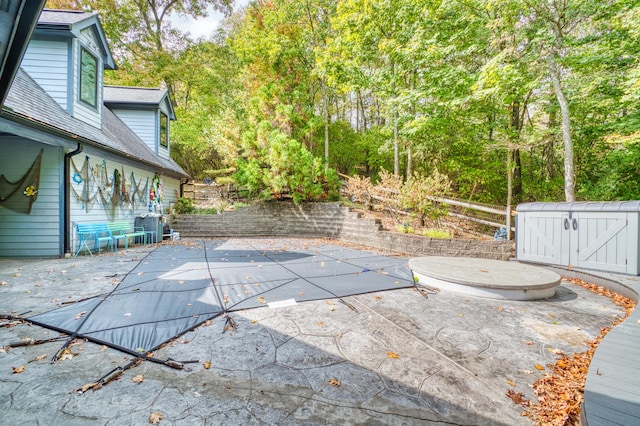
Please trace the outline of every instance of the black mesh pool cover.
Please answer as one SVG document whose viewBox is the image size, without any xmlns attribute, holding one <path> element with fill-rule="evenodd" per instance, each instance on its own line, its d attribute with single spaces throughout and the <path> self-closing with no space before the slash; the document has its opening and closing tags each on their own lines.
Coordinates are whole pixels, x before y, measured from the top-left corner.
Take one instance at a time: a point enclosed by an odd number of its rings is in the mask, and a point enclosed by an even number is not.
<svg viewBox="0 0 640 426">
<path fill-rule="evenodd" d="M 387 257 L 373 252 L 357 250 L 318 242 L 264 239 L 266 240 L 249 240 L 209 241 L 186 245 L 166 245 L 158 247 L 140 262 L 110 294 L 85 300 L 28 318 L 30 322 L 74 336 L 84 338 L 134 354 L 143 354 L 154 350 L 166 342 L 217 316 L 238 310 L 313 300 L 334 298 L 413 286 L 412 274 L 402 259 Z"/>
</svg>

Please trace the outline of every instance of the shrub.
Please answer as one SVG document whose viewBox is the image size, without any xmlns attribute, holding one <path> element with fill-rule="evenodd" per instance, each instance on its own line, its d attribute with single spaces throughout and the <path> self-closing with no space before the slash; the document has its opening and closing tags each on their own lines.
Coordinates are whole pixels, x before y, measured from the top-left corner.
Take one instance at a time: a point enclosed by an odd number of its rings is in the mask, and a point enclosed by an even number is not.
<svg viewBox="0 0 640 426">
<path fill-rule="evenodd" d="M 195 212 L 195 208 L 193 204 L 193 200 L 189 198 L 180 197 L 177 201 L 174 206 L 174 212 L 177 214 L 191 214 Z"/>
</svg>

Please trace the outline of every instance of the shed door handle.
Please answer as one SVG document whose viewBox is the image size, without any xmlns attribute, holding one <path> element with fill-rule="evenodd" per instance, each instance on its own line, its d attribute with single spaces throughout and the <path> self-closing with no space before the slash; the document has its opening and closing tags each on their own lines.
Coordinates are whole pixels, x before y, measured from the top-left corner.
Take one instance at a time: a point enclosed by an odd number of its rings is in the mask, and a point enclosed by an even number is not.
<svg viewBox="0 0 640 426">
<path fill-rule="evenodd" d="M 572 226 L 573 230 L 577 230 L 578 226 L 577 220 L 574 218 L 572 221 Z"/>
<path fill-rule="evenodd" d="M 566 218 L 564 220 L 564 229 L 567 230 L 568 230 L 570 226 L 569 224 L 569 220 L 570 219 Z"/>
</svg>

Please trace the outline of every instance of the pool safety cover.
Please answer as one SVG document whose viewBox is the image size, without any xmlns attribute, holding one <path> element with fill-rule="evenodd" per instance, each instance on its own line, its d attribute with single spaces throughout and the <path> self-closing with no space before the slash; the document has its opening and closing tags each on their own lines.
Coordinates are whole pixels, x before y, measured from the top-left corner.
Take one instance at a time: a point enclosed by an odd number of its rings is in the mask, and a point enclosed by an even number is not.
<svg viewBox="0 0 640 426">
<path fill-rule="evenodd" d="M 191 330 L 206 321 L 235 311 L 268 306 L 275 307 L 305 301 L 346 297 L 352 295 L 411 287 L 415 284 L 404 259 L 384 256 L 374 252 L 357 250 L 308 240 L 254 240 L 200 241 L 188 244 L 160 246 L 143 259 L 109 294 L 88 299 L 28 318 L 32 323 L 138 355 L 153 351 L 165 343 Z"/>
</svg>

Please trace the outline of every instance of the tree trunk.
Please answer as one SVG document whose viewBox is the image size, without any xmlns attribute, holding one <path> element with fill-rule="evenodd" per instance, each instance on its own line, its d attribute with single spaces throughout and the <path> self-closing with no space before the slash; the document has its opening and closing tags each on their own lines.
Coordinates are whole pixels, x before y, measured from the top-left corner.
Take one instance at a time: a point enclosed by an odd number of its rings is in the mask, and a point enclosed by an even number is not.
<svg viewBox="0 0 640 426">
<path fill-rule="evenodd" d="M 327 97 L 326 90 L 326 86 L 324 81 L 322 81 L 323 112 L 324 118 L 324 144 L 325 166 L 325 172 L 327 172 L 329 167 L 329 117 Z"/>
<path fill-rule="evenodd" d="M 561 86 L 560 74 L 552 52 L 547 56 L 547 60 L 551 81 L 552 79 L 554 93 L 558 101 L 561 113 L 561 124 L 562 136 L 564 147 L 564 181 L 565 201 L 570 202 L 575 201 L 575 177 L 573 144 L 571 134 L 570 115 L 569 106 Z"/>
<path fill-rule="evenodd" d="M 517 101 L 512 103 L 511 126 L 513 134 L 512 139 L 515 143 L 511 148 L 511 154 L 509 159 L 511 170 L 511 185 L 512 191 L 511 198 L 511 202 L 517 204 L 521 202 L 523 198 L 523 189 L 520 150 L 517 146 L 522 125 L 521 117 L 521 103 Z"/>
<path fill-rule="evenodd" d="M 507 195 L 506 218 L 506 223 L 507 239 L 510 240 L 511 238 L 511 219 L 510 215 L 512 203 L 513 183 L 512 153 L 512 149 L 508 146 L 507 153 Z"/>
<path fill-rule="evenodd" d="M 399 148 L 398 135 L 397 118 L 397 114 L 394 106 L 393 117 L 393 136 L 394 158 L 394 176 L 399 176 L 399 171 L 400 170 L 399 163 Z"/>
</svg>

